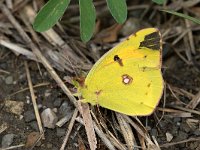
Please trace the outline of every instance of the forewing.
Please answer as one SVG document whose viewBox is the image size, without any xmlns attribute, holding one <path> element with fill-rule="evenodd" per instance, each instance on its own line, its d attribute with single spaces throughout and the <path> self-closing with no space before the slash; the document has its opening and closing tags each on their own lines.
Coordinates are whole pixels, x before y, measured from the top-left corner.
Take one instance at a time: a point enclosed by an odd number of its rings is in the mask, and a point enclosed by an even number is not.
<svg viewBox="0 0 200 150">
<path fill-rule="evenodd" d="M 85 87 L 81 89 L 82 94 L 83 98 L 85 98 L 84 102 L 88 102 L 92 104 L 98 104 L 103 107 L 108 108 L 112 110 L 130 115 L 148 115 L 153 111 L 157 104 L 162 94 L 163 86 L 163 81 L 161 73 L 161 39 L 160 34 L 158 30 L 154 28 L 150 28 L 142 30 L 131 36 L 125 41 L 120 44 L 111 50 L 100 59 L 95 65 L 88 75 L 85 81 Z"/>
</svg>

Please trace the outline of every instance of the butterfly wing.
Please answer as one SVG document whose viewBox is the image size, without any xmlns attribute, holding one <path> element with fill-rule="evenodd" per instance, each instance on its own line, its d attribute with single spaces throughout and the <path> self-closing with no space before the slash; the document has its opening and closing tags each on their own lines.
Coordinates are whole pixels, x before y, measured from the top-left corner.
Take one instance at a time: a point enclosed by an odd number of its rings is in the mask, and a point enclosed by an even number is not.
<svg viewBox="0 0 200 150">
<path fill-rule="evenodd" d="M 126 40 L 115 47 L 108 52 L 101 58 L 97 62 L 93 67 L 89 73 L 85 80 L 84 86 L 80 88 L 80 90 L 84 99 L 83 102 L 90 102 L 93 106 L 97 104 L 101 106 L 124 114 L 131 115 L 147 115 L 151 114 L 157 105 L 161 97 L 163 89 L 163 81 L 161 71 L 161 37 L 160 33 L 157 29 L 153 28 L 148 28 L 139 31 L 131 36 Z"/>
</svg>

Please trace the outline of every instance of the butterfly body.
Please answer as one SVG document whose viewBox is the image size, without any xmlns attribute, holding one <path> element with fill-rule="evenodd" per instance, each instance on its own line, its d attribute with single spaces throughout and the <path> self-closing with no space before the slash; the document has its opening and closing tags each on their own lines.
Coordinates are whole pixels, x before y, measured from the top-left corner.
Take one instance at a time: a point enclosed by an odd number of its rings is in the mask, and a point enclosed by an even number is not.
<svg viewBox="0 0 200 150">
<path fill-rule="evenodd" d="M 132 35 L 124 41 L 109 51 L 97 61 L 87 76 L 84 82 L 84 85 L 79 88 L 83 98 L 82 102 L 87 102 L 93 105 L 98 105 L 124 114 L 138 116 L 148 115 L 152 113 L 154 109 L 157 105 L 162 95 L 163 87 L 163 80 L 161 70 L 161 53 L 162 49 L 161 42 L 162 44 L 160 32 L 154 28 L 148 28 L 139 31 L 135 34 Z"/>
</svg>

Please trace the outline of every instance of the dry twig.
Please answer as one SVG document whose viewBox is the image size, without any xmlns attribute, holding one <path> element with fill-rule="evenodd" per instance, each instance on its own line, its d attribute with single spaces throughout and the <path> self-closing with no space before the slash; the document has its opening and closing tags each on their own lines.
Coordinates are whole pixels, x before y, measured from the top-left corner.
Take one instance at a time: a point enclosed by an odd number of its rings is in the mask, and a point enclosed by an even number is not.
<svg viewBox="0 0 200 150">
<path fill-rule="evenodd" d="M 34 92 L 32 83 L 30 73 L 27 62 L 23 63 L 25 64 L 25 68 L 26 70 L 28 83 L 31 95 L 31 97 L 33 105 L 36 118 L 39 130 L 41 135 L 45 132 L 44 131 L 42 127 L 42 124 L 41 119 L 39 113 L 38 106 L 37 108 L 36 98 Z"/>
<path fill-rule="evenodd" d="M 78 113 L 78 110 L 76 109 L 75 108 L 74 113 L 72 117 L 69 125 L 67 130 L 66 135 L 63 141 L 63 143 L 60 149 L 60 150 L 64 150 L 67 143 L 68 139 L 73 127 L 75 120 L 76 117 Z"/>
</svg>

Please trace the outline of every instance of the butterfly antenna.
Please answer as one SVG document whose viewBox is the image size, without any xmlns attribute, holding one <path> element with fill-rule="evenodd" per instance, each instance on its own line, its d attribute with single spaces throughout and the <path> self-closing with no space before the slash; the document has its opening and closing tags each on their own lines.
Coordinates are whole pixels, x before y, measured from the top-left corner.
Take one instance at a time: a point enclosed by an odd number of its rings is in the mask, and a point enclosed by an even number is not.
<svg viewBox="0 0 200 150">
<path fill-rule="evenodd" d="M 66 57 L 72 68 L 74 72 L 76 77 L 78 77 L 78 74 L 75 68 L 74 67 L 74 66 L 68 56 L 66 56 Z"/>
</svg>

